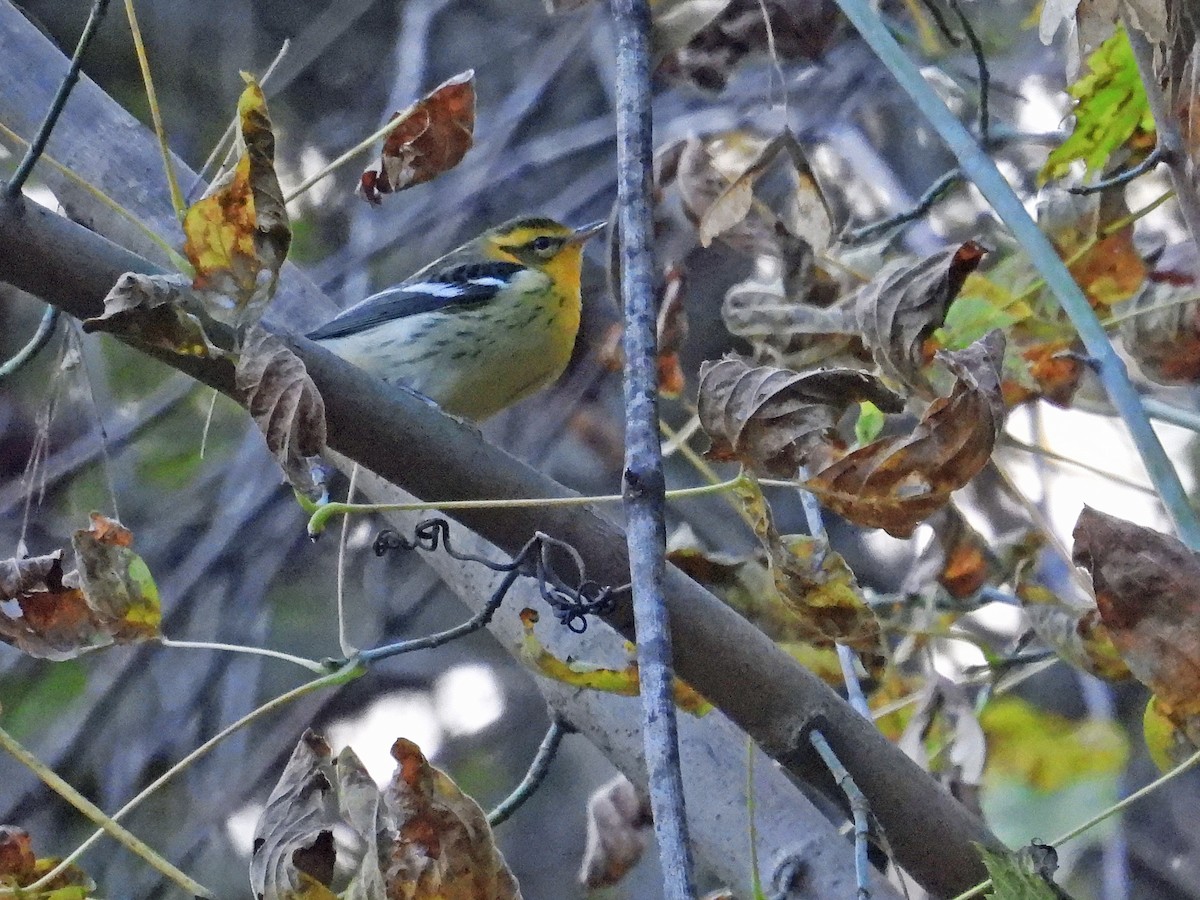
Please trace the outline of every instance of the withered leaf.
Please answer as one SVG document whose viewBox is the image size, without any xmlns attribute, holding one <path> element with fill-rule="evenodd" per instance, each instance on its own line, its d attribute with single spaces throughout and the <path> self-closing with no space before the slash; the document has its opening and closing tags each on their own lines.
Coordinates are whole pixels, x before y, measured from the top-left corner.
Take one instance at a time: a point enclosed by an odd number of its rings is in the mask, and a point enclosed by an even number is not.
<svg viewBox="0 0 1200 900">
<path fill-rule="evenodd" d="M 758 138 L 739 132 L 728 132 L 707 140 L 694 136 L 689 137 L 680 148 L 674 169 L 675 181 L 684 210 L 691 221 L 696 224 L 702 240 L 707 230 L 702 224 L 711 207 L 731 189 L 730 179 L 717 168 L 710 152 L 710 145 L 730 148 L 728 155 L 746 156 L 755 152 L 759 146 Z M 752 207 L 752 185 L 748 182 L 725 201 L 726 211 L 715 213 L 721 240 L 738 251 L 753 254 L 769 252 L 774 248 L 774 216 L 763 207 Z"/>
<path fill-rule="evenodd" d="M 124 273 L 104 299 L 105 309 L 103 315 L 83 320 L 84 331 L 112 333 L 147 347 L 163 349 L 182 355 L 208 357 L 219 355 L 220 351 L 213 345 L 200 320 L 202 305 L 184 276 L 151 276 L 135 273 Z"/>
<path fill-rule="evenodd" d="M 642 857 L 650 837 L 652 821 L 649 799 L 623 775 L 598 788 L 588 800 L 586 844 L 579 877 L 580 884 L 593 889 L 617 884 Z"/>
<path fill-rule="evenodd" d="M 832 234 L 832 215 L 805 152 L 793 134 L 786 129 L 766 143 L 745 169 L 723 189 L 699 215 L 698 231 L 701 244 L 707 248 L 714 238 L 740 224 L 750 212 L 755 181 L 769 169 L 781 152 L 785 153 L 792 164 L 797 182 L 794 198 L 798 207 L 795 218 L 803 225 L 804 232 L 797 236 L 816 252 L 823 251 L 829 244 Z"/>
<path fill-rule="evenodd" d="M 309 459 L 324 451 L 326 436 L 325 412 L 322 398 L 300 359 L 275 336 L 256 326 L 246 334 L 236 368 L 235 381 L 239 397 L 264 435 L 269 449 L 280 465 L 290 484 L 303 494 L 315 499 L 322 492 L 310 469 Z"/>
<path fill-rule="evenodd" d="M 242 73 L 247 85 L 238 102 L 240 132 L 244 148 L 232 172 L 212 185 L 206 195 L 186 210 L 183 226 L 186 237 L 184 251 L 196 271 L 193 285 L 204 302 L 208 315 L 238 329 L 258 322 L 272 297 L 291 241 L 290 225 L 274 167 L 275 143 L 263 93 L 251 75 Z"/>
<path fill-rule="evenodd" d="M 1004 419 L 1000 380 L 1005 341 L 1002 331 L 994 331 L 964 350 L 937 354 L 957 378 L 950 394 L 931 403 L 911 434 L 883 439 L 849 453 L 809 479 L 805 485 L 827 506 L 858 525 L 881 528 L 896 537 L 908 537 L 919 523 L 945 504 L 953 492 L 968 483 L 989 460 Z"/>
<path fill-rule="evenodd" d="M 391 750 L 398 765 L 392 781 L 381 793 L 349 747 L 336 757 L 322 736 L 307 730 L 296 748 L 257 823 L 251 867 L 251 884 L 257 896 L 279 900 L 291 898 L 330 900 L 335 897 L 401 897 L 413 900 L 469 900 L 484 897 L 500 900 L 519 900 L 520 890 L 496 848 L 484 812 L 443 773 L 429 765 L 415 744 L 399 738 Z M 357 840 L 347 851 L 333 840 L 334 831 L 347 828 Z M 331 889 L 335 871 L 349 873 L 350 884 L 336 895 Z"/>
<path fill-rule="evenodd" d="M 928 397 L 932 390 L 922 371 L 929 359 L 925 342 L 943 322 L 948 308 L 966 279 L 977 267 L 985 251 L 981 245 L 969 240 L 957 247 L 949 247 L 915 263 L 899 261 L 890 264 L 858 292 L 855 307 L 861 333 L 883 375 Z"/>
<path fill-rule="evenodd" d="M 1073 559 L 1090 573 L 1100 616 L 1113 643 L 1135 677 L 1155 693 L 1160 711 L 1200 748 L 1200 559 L 1177 539 L 1085 506 L 1075 525 Z"/>
<path fill-rule="evenodd" d="M 884 411 L 897 412 L 903 408 L 903 401 L 871 375 L 854 369 L 827 369 L 804 373 L 767 366 L 753 367 L 733 356 L 714 361 L 701 363 L 698 408 L 701 425 L 713 443 L 707 456 L 721 461 L 738 460 L 755 472 L 791 478 L 817 449 L 829 443 L 834 423 L 849 405 L 868 399 Z"/>
<path fill-rule="evenodd" d="M 78 569 L 64 575 L 62 567 L 62 551 L 34 558 L 4 560 L 0 566 L 0 639 L 35 657 L 57 660 L 71 659 L 87 651 L 119 643 L 134 643 L 158 637 L 161 613 L 157 588 L 143 560 L 131 548 L 132 534 L 118 523 L 93 512 L 91 529 L 75 531 L 72 542 Z"/>
<path fill-rule="evenodd" d="M 817 647 L 831 647 L 840 642 L 859 652 L 868 671 L 877 671 L 882 665 L 879 626 L 874 614 L 867 605 L 854 575 L 840 554 L 833 551 L 825 540 L 805 535 L 781 535 L 775 527 L 769 505 L 755 482 L 745 481 L 735 492 L 768 558 L 768 566 L 776 592 L 793 616 L 794 622 L 788 630 L 789 636 Z"/>
<path fill-rule="evenodd" d="M 401 191 L 426 182 L 457 165 L 473 145 L 475 114 L 474 70 L 467 70 L 445 81 L 404 111 L 393 114 L 395 125 L 385 138 L 380 159 L 363 171 L 358 189 L 359 195 L 375 206 L 382 203 L 382 195 Z"/>
</svg>

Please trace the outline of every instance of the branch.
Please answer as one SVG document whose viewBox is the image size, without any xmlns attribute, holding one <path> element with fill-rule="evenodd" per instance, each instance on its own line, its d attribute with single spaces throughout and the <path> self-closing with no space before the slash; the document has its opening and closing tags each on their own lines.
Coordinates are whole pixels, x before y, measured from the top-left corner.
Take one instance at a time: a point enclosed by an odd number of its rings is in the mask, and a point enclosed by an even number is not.
<svg viewBox="0 0 1200 900">
<path fill-rule="evenodd" d="M 656 308 L 653 273 L 651 192 L 653 147 L 650 78 L 650 12 L 647 0 L 611 0 L 617 43 L 616 83 L 618 226 L 622 298 L 624 310 L 624 393 L 626 421 L 623 491 L 644 727 L 643 732 L 652 813 L 664 880 L 664 893 L 668 900 L 689 900 L 695 896 L 673 696 L 672 637 L 663 590 L 665 563 L 665 481 L 659 436 Z"/>
</svg>

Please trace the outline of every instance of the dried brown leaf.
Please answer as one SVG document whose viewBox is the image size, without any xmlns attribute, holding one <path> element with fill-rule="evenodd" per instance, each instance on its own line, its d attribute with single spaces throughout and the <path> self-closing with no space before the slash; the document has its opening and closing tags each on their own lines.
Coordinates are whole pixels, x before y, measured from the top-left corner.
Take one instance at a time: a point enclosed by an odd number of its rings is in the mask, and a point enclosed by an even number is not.
<svg viewBox="0 0 1200 900">
<path fill-rule="evenodd" d="M 849 405 L 868 399 L 884 411 L 896 412 L 903 408 L 903 401 L 871 375 L 854 369 L 827 369 L 804 373 L 767 366 L 753 367 L 733 356 L 717 361 L 706 361 L 701 365 L 698 404 L 700 423 L 712 441 L 709 458 L 725 461 L 737 459 L 755 472 L 791 478 L 816 449 L 829 445 L 836 420 Z"/>
<path fill-rule="evenodd" d="M 322 398 L 300 359 L 276 337 L 255 326 L 246 335 L 235 373 L 235 382 L 239 397 L 264 435 L 268 448 L 279 463 L 292 487 L 313 499 L 321 492 L 312 475 L 308 460 L 324 451 L 326 436 L 325 412 Z"/>
<path fill-rule="evenodd" d="M 1075 525 L 1073 559 L 1090 573 L 1101 618 L 1113 643 L 1135 677 L 1155 693 L 1160 711 L 1196 745 L 1200 747 L 1200 558 L 1177 539 L 1085 506 Z"/>
<path fill-rule="evenodd" d="M 131 548 L 132 534 L 118 523 L 93 512 L 91 529 L 75 531 L 72 542 L 78 569 L 64 575 L 61 550 L 39 557 L 0 561 L 0 600 L 6 601 L 0 612 L 0 639 L 33 656 L 56 660 L 71 659 L 87 651 L 119 643 L 134 643 L 158 637 L 161 613 L 157 588 L 143 560 Z"/>
<path fill-rule="evenodd" d="M 150 276 L 134 273 L 127 273 L 121 276 L 105 298 L 103 315 L 82 321 L 84 331 L 111 333 L 150 348 L 164 349 L 186 356 L 211 357 L 221 354 L 206 333 L 199 317 L 203 306 L 186 278 L 179 276 Z"/>
<path fill-rule="evenodd" d="M 374 205 L 379 205 L 383 194 L 395 193 L 426 182 L 457 165 L 473 145 L 475 118 L 474 70 L 467 70 L 445 81 L 412 106 L 394 115 L 395 126 L 385 138 L 380 159 L 365 170 L 360 178 L 359 195 Z"/>
<path fill-rule="evenodd" d="M 867 285 L 858 292 L 855 309 L 862 337 L 883 375 L 924 395 L 930 394 L 932 390 L 922 371 L 931 358 L 931 351 L 925 344 L 935 329 L 942 325 L 948 308 L 969 274 L 977 267 L 985 251 L 981 245 L 970 240 L 957 247 L 949 247 L 915 263 L 899 261 L 888 265 Z"/>
<path fill-rule="evenodd" d="M 951 493 L 967 484 L 989 460 L 1004 419 L 1000 380 L 1005 341 L 1001 331 L 994 331 L 964 350 L 937 354 L 957 378 L 950 395 L 934 400 L 910 435 L 885 438 L 847 454 L 808 480 L 806 485 L 828 507 L 858 525 L 881 528 L 896 537 L 908 537 L 918 524 L 950 500 Z"/>
<path fill-rule="evenodd" d="M 335 897 L 402 897 L 411 900 L 519 900 L 519 890 L 496 848 L 485 815 L 449 778 L 426 762 L 416 745 L 400 738 L 391 751 L 399 764 L 392 782 L 381 793 L 349 747 L 333 759 L 331 749 L 322 736 L 308 730 L 298 743 L 257 824 L 250 878 L 257 897 L 281 899 L 331 900 Z M 347 827 L 357 840 L 347 851 L 333 841 L 334 832 Z M 336 872 L 348 875 L 350 884 L 336 894 L 331 890 Z"/>
<path fill-rule="evenodd" d="M 1125 348 L 1148 377 L 1161 384 L 1185 384 L 1200 381 L 1200 299 L 1200 256 L 1193 242 L 1187 241 L 1166 248 L 1143 288 L 1132 300 L 1113 309 L 1122 320 L 1118 327 Z"/>
<path fill-rule="evenodd" d="M 623 774 L 596 790 L 588 802 L 586 844 L 579 877 L 580 884 L 592 889 L 617 884 L 641 858 L 650 838 L 652 821 L 649 801 Z"/>
</svg>

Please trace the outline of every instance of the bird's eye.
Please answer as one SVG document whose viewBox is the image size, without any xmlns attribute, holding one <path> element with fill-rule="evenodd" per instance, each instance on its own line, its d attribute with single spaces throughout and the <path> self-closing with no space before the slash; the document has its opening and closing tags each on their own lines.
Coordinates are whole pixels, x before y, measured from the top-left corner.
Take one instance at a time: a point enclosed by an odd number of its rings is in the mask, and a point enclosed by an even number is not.
<svg viewBox="0 0 1200 900">
<path fill-rule="evenodd" d="M 550 255 L 556 246 L 555 240 L 547 236 L 540 236 L 532 241 L 530 245 L 531 249 L 540 256 L 546 256 Z"/>
</svg>

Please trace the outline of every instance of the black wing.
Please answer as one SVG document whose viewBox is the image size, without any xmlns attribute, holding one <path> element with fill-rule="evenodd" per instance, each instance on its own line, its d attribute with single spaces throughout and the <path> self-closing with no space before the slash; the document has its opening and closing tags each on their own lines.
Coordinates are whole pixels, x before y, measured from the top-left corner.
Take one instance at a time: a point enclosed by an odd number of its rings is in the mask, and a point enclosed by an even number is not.
<svg viewBox="0 0 1200 900">
<path fill-rule="evenodd" d="M 519 264 L 503 262 L 489 262 L 459 266 L 441 273 L 435 278 L 416 278 L 371 296 L 341 312 L 333 319 L 307 335 L 308 339 L 319 340 L 339 337 L 363 331 L 389 321 L 459 305 L 473 305 L 487 302 L 518 272 L 525 268 Z"/>
</svg>

